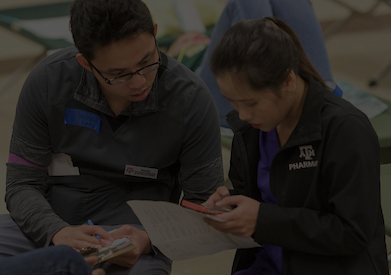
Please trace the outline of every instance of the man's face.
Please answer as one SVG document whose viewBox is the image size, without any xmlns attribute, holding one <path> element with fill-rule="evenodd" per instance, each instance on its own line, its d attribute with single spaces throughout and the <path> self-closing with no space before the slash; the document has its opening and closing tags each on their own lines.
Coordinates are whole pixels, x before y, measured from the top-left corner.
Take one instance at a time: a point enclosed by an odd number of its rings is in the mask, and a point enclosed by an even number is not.
<svg viewBox="0 0 391 275">
<path fill-rule="evenodd" d="M 95 52 L 95 57 L 91 62 L 96 69 L 107 79 L 111 79 L 134 72 L 159 61 L 159 56 L 154 37 L 149 33 L 144 32 L 133 38 L 125 39 L 111 44 L 100 49 Z M 119 84 L 113 85 L 108 84 L 94 68 L 92 71 L 96 77 L 100 85 L 102 92 L 107 99 L 109 104 L 113 102 L 117 104 L 121 102 L 128 106 L 131 102 L 136 102 L 144 100 L 149 94 L 156 76 L 157 69 L 142 75 L 134 74 L 131 79 Z"/>
</svg>

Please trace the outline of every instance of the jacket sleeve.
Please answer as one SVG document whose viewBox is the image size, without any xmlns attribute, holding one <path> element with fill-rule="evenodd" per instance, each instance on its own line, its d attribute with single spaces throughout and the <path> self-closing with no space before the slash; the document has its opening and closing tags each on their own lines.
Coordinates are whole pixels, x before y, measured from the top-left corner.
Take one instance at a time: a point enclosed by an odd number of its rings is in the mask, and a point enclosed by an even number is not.
<svg viewBox="0 0 391 275">
<path fill-rule="evenodd" d="M 45 197 L 45 193 L 48 189 L 47 182 L 47 168 L 51 162 L 51 149 L 49 132 L 47 124 L 46 111 L 47 98 L 46 85 L 46 73 L 45 68 L 41 63 L 32 72 L 27 79 L 22 89 L 17 106 L 10 147 L 10 156 L 7 166 L 6 189 L 6 204 L 11 216 L 24 233 L 29 237 L 39 246 L 49 245 L 54 234 L 64 227 L 68 225 L 55 214 Z"/>
<path fill-rule="evenodd" d="M 204 202 L 224 181 L 221 146 L 221 140 L 219 122 L 216 106 L 210 93 L 201 80 L 188 87 L 191 91 L 192 96 L 187 99 L 184 118 L 184 135 L 183 142 L 179 158 L 180 164 L 179 181 L 183 189 L 184 195 L 184 199 L 196 202 Z"/>
<path fill-rule="evenodd" d="M 368 119 L 358 116 L 351 115 L 333 121 L 326 130 L 328 134 L 323 136 L 325 144 L 320 163 L 320 175 L 313 184 L 317 185 L 317 199 L 320 206 L 312 208 L 308 207 L 282 207 L 261 203 L 258 215 L 258 221 L 254 237 L 257 242 L 274 244 L 287 249 L 309 253 L 324 255 L 351 255 L 361 253 L 370 246 L 374 238 L 384 233 L 384 229 L 380 201 L 380 189 L 379 185 L 380 171 L 378 138 Z"/>
</svg>

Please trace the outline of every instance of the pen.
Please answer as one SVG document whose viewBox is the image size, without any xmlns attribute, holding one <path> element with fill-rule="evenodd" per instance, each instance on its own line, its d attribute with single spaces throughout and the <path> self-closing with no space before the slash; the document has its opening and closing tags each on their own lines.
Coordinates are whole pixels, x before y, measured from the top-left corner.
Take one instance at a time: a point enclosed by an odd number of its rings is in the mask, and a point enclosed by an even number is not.
<svg viewBox="0 0 391 275">
<path fill-rule="evenodd" d="M 87 221 L 88 225 L 94 225 L 92 221 L 90 219 Z M 95 237 L 99 240 L 100 240 L 100 236 L 97 234 L 95 234 Z"/>
</svg>

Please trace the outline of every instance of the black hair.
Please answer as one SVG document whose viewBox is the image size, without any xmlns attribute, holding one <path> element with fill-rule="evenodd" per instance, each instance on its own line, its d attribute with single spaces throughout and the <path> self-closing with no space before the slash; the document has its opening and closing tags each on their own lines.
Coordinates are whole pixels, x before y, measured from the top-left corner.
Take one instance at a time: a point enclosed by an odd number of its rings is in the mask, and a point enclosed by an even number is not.
<svg viewBox="0 0 391 275">
<path fill-rule="evenodd" d="M 288 75 L 291 70 L 296 74 L 308 81 L 310 76 L 327 87 L 324 81 L 312 65 L 305 53 L 297 36 L 286 23 L 276 17 L 266 17 L 268 18 L 248 20 L 238 23 L 230 28 L 216 46 L 211 57 L 211 69 L 215 76 L 222 75 L 226 73 L 233 73 L 237 75 L 239 80 L 246 80 L 251 87 L 256 90 L 267 88 L 276 89 L 281 85 Z"/>
<path fill-rule="evenodd" d="M 131 38 L 145 32 L 149 33 L 154 36 L 154 28 L 151 14 L 147 6 L 140 0 L 76 0 L 72 3 L 71 10 L 70 27 L 75 45 L 85 58 L 90 61 L 94 59 L 94 54 L 96 50 L 123 39 Z"/>
</svg>

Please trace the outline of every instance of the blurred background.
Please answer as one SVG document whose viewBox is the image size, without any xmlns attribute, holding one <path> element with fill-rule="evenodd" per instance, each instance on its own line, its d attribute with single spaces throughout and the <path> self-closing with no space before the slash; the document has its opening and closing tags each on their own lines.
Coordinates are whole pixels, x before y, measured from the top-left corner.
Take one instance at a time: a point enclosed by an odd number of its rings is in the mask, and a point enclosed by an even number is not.
<svg viewBox="0 0 391 275">
<path fill-rule="evenodd" d="M 343 82 L 348 83 L 355 89 L 380 98 L 391 101 L 391 70 L 383 75 L 373 87 L 368 84 L 378 77 L 380 72 L 391 62 L 391 9 L 389 5 L 376 0 L 339 0 L 343 3 L 337 3 L 332 0 L 312 0 L 313 7 L 324 32 L 326 47 L 334 77 Z M 21 76 L 5 89 L 1 88 L 13 72 L 28 61 L 33 59 L 42 52 L 42 46 L 11 31 L 0 26 L 0 166 L 0 213 L 7 213 L 4 201 L 6 170 L 6 163 L 8 159 L 9 143 L 17 98 L 29 70 L 25 71 Z M 213 255 L 174 263 L 173 274 L 229 274 L 233 257 L 235 251 L 226 251 Z M 160 0 L 145 0 L 159 24 L 158 38 L 181 30 L 172 22 L 169 12 L 163 16 L 156 15 L 160 11 L 154 3 L 163 2 L 168 5 L 170 1 Z M 43 4 L 59 3 L 63 0 L 1 0 L 0 5 L 0 12 L 6 9 L 26 7 Z M 203 20 L 217 20 L 227 0 L 217 0 L 213 1 L 200 1 L 208 14 L 200 14 Z M 348 20 L 341 29 L 331 34 L 330 27 L 334 23 L 348 18 L 355 13 L 354 19 Z M 228 173 L 229 151 L 223 148 L 225 168 L 226 175 Z M 212 5 L 209 10 L 207 5 Z"/>
</svg>

